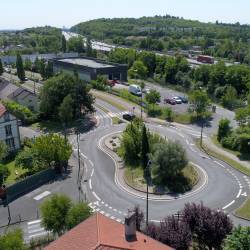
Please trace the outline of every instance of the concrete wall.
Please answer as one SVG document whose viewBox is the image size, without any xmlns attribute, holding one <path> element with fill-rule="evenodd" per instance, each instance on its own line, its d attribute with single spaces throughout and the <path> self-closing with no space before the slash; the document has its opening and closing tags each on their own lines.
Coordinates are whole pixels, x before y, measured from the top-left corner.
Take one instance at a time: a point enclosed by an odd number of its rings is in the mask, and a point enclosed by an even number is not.
<svg viewBox="0 0 250 250">
<path fill-rule="evenodd" d="M 20 144 L 20 137 L 18 123 L 16 118 L 12 115 L 7 112 L 5 114 L 9 114 L 9 119 L 5 119 L 5 115 L 4 115 L 1 117 L 0 118 L 0 140 L 5 142 L 6 144 L 6 139 L 10 139 L 13 138 L 14 140 L 15 148 L 10 148 L 11 152 L 12 151 L 19 149 L 21 145 Z M 6 125 L 11 125 L 11 127 L 12 135 L 8 136 L 6 134 L 5 126 L 8 126 Z"/>
</svg>

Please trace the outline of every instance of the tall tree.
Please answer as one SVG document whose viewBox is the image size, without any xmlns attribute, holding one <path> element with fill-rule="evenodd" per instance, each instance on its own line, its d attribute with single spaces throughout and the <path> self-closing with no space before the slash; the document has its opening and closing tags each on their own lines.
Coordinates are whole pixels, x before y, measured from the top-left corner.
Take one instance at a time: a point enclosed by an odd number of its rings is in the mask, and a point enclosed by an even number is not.
<svg viewBox="0 0 250 250">
<path fill-rule="evenodd" d="M 43 202 L 41 206 L 41 210 L 42 224 L 46 230 L 51 231 L 55 234 L 61 235 L 66 229 L 66 221 L 67 215 L 72 205 L 70 198 L 64 195 L 62 195 L 54 194 L 52 197 Z"/>
<path fill-rule="evenodd" d="M 154 107 L 154 105 L 158 102 L 159 102 L 161 97 L 159 92 L 155 90 L 151 90 L 148 94 L 147 92 L 145 99 L 146 97 L 146 100 L 148 103 L 153 105 L 153 109 Z"/>
<path fill-rule="evenodd" d="M 217 136 L 218 141 L 222 141 L 220 140 L 223 139 L 223 138 L 228 136 L 230 134 L 231 130 L 230 124 L 230 120 L 226 119 L 221 119 L 219 123 L 218 131 Z"/>
<path fill-rule="evenodd" d="M 4 71 L 3 69 L 3 65 L 1 59 L 0 60 L 0 75 L 2 75 Z"/>
<path fill-rule="evenodd" d="M 45 67 L 45 78 L 47 79 L 53 76 L 53 63 L 50 61 L 48 61 Z"/>
<path fill-rule="evenodd" d="M 73 118 L 73 100 L 70 94 L 64 98 L 62 103 L 61 104 L 59 108 L 59 116 L 62 122 L 67 126 L 69 122 L 71 122 Z"/>
<path fill-rule="evenodd" d="M 66 39 L 64 35 L 62 35 L 62 42 L 61 40 L 62 44 L 62 52 L 65 53 L 67 49 L 67 43 Z"/>
<path fill-rule="evenodd" d="M 92 43 L 90 37 L 88 37 L 86 43 L 86 54 L 88 57 L 92 57 L 93 55 Z"/>
<path fill-rule="evenodd" d="M 147 68 L 142 61 L 138 60 L 136 61 L 134 61 L 133 66 L 129 69 L 128 73 L 130 77 L 136 79 L 138 78 L 145 79 L 147 76 L 148 69 Z"/>
<path fill-rule="evenodd" d="M 5 142 L 4 142 L 0 140 L 0 162 L 1 162 L 3 158 L 7 155 L 7 152 L 8 150 L 6 145 Z"/>
<path fill-rule="evenodd" d="M 24 70 L 22 58 L 20 54 L 18 52 L 16 59 L 16 65 L 18 78 L 22 81 L 26 80 L 25 79 L 25 72 Z"/>
<path fill-rule="evenodd" d="M 146 169 L 148 162 L 149 146 L 147 130 L 145 124 L 143 124 L 142 133 L 142 145 L 141 154 L 142 166 L 145 170 Z"/>
</svg>

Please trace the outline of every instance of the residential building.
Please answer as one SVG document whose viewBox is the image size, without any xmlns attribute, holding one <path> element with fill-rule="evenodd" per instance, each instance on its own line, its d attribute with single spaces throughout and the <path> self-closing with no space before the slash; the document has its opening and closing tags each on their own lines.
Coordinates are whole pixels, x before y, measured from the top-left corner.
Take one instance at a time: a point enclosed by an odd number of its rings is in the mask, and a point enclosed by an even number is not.
<svg viewBox="0 0 250 250">
<path fill-rule="evenodd" d="M 8 112 L 4 105 L 0 103 L 0 140 L 5 142 L 9 149 L 9 151 L 14 151 L 19 149 L 21 145 L 20 140 L 20 136 L 18 122 L 17 118 Z"/>
<path fill-rule="evenodd" d="M 72 229 L 55 241 L 45 248 L 45 250 L 172 250 L 172 248 L 157 241 L 136 230 L 135 214 L 130 215 L 126 217 L 124 225 L 103 215 L 99 213 L 97 213 L 92 216 Z"/>
<path fill-rule="evenodd" d="M 94 58 L 84 57 L 76 57 L 72 58 L 60 58 L 52 60 L 53 64 L 53 69 L 54 73 L 63 72 L 73 74 L 77 72 L 80 78 L 88 82 L 92 80 L 96 80 L 98 75 L 102 75 L 106 76 L 108 80 L 116 80 L 127 81 L 127 76 L 128 66 L 123 64 L 119 64 L 108 62 Z"/>
</svg>

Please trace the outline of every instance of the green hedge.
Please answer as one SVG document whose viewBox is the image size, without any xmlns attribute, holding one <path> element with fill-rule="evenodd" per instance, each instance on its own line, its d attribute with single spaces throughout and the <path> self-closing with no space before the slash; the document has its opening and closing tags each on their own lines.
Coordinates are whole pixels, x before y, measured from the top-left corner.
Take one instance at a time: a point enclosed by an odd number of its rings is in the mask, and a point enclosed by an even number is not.
<svg viewBox="0 0 250 250">
<path fill-rule="evenodd" d="M 23 124 L 27 125 L 31 124 L 35 122 L 37 122 L 38 118 L 38 114 L 36 113 L 34 113 L 28 108 L 13 101 L 3 101 L 3 103 L 9 112 L 22 121 Z"/>
</svg>

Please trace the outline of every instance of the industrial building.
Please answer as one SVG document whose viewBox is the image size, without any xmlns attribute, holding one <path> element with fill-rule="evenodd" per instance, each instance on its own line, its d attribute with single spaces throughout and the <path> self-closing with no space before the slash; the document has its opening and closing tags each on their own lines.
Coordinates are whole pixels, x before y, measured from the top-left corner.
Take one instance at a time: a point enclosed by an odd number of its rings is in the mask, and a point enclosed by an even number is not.
<svg viewBox="0 0 250 250">
<path fill-rule="evenodd" d="M 114 80 L 127 81 L 127 76 L 128 66 L 123 64 L 119 64 L 113 63 L 108 62 L 94 58 L 84 57 L 74 57 L 70 58 L 58 58 L 52 60 L 53 64 L 53 69 L 54 73 L 62 72 L 74 74 L 72 73 L 77 72 L 80 78 L 88 82 L 92 80 L 96 80 L 98 75 L 106 76 L 110 80 Z"/>
</svg>

